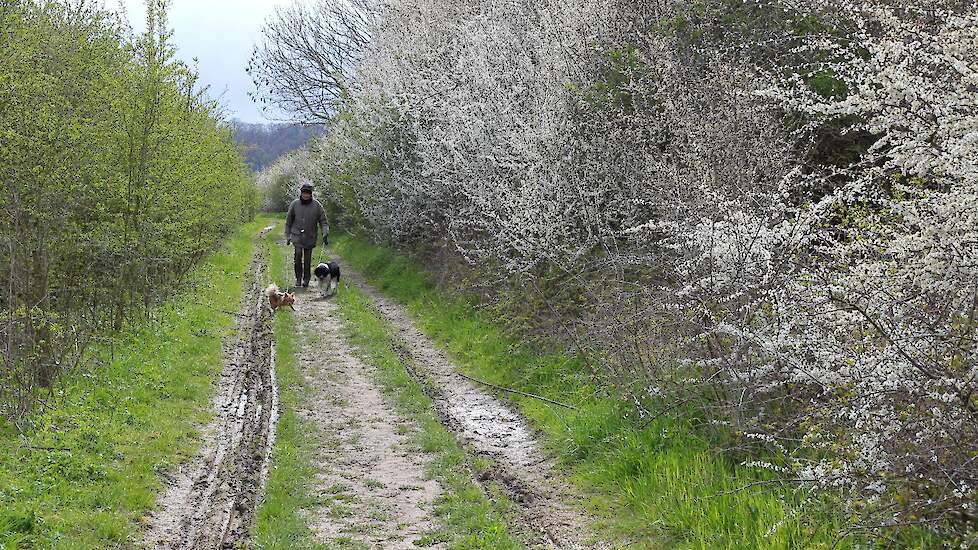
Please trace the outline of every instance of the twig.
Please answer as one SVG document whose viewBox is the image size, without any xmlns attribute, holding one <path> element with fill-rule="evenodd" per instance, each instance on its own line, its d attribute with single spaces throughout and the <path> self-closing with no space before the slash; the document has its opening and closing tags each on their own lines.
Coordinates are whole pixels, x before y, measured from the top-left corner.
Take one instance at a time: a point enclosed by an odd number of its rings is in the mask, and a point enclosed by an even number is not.
<svg viewBox="0 0 978 550">
<path fill-rule="evenodd" d="M 541 396 L 520 391 L 500 386 L 474 378 L 461 373 L 455 373 L 459 376 L 468 380 L 494 388 L 503 391 L 535 399 L 555 405 L 576 411 L 578 410 L 576 407 L 549 399 Z"/>
<path fill-rule="evenodd" d="M 64 451 L 71 452 L 73 449 L 66 447 L 39 446 L 38 446 L 22 445 L 18 447 L 22 449 L 44 451 Z"/>
<path fill-rule="evenodd" d="M 238 313 L 222 309 L 220 311 L 229 315 L 231 315 L 237 317 L 248 317 L 249 315 L 241 313 Z"/>
</svg>

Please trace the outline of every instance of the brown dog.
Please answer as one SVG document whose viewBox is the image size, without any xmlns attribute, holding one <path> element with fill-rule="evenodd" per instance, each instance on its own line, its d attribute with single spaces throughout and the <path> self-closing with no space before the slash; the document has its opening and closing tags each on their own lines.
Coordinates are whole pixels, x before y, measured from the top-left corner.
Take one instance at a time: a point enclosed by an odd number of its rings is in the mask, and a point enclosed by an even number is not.
<svg viewBox="0 0 978 550">
<path fill-rule="evenodd" d="M 288 307 L 294 311 L 295 297 L 293 293 L 281 292 L 275 284 L 271 284 L 266 288 L 265 292 L 272 310 L 274 311 L 280 307 Z"/>
</svg>

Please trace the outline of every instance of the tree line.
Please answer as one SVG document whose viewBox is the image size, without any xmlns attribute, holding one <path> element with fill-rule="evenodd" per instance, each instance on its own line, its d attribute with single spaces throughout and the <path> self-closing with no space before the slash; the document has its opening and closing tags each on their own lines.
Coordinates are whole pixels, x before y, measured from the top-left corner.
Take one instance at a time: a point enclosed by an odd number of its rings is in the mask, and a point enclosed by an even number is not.
<svg viewBox="0 0 978 550">
<path fill-rule="evenodd" d="M 321 125 L 278 123 L 265 124 L 261 123 L 250 123 L 234 120 L 233 124 L 237 143 L 242 147 L 246 162 L 253 171 L 257 172 L 272 164 L 278 158 L 294 150 L 302 148 L 311 138 L 321 136 L 325 128 Z"/>
<path fill-rule="evenodd" d="M 0 1 L 0 287 L 0 332 L 4 358 L 0 373 L 0 415 L 23 427 L 37 404 L 53 393 L 60 375 L 83 366 L 95 344 L 148 312 L 153 303 L 165 295 L 233 228 L 254 215 L 257 197 L 252 177 L 236 147 L 231 126 L 223 120 L 220 106 L 205 95 L 194 68 L 175 59 L 163 0 L 147 2 L 147 32 L 136 35 L 121 16 L 87 0 L 36 2 L 28 0 Z"/>
<path fill-rule="evenodd" d="M 321 181 L 346 222 L 396 245 L 448 251 L 480 271 L 480 291 L 528 310 L 522 313 L 589 358 L 607 382 L 632 403 L 637 418 L 678 413 L 725 443 L 731 459 L 753 465 L 775 482 L 796 488 L 846 520 L 847 529 L 885 536 L 917 528 L 951 544 L 973 545 L 978 538 L 978 157 L 978 6 L 958 0 L 814 0 L 808 1 L 538 0 L 511 2 L 438 0 L 322 1 L 281 13 L 267 24 L 267 41 L 256 48 L 255 83 L 270 103 L 329 120 L 330 131 L 302 156 L 288 157 L 278 171 Z"/>
</svg>

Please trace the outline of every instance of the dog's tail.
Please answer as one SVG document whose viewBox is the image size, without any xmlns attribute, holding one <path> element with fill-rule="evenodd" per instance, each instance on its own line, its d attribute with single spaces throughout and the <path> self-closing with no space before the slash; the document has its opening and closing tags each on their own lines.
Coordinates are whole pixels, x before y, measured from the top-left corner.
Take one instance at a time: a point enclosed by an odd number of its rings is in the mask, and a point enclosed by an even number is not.
<svg viewBox="0 0 978 550">
<path fill-rule="evenodd" d="M 279 293 L 279 291 L 278 286 L 273 283 L 274 284 L 270 284 L 265 290 L 265 293 L 266 297 L 271 297 Z"/>
</svg>

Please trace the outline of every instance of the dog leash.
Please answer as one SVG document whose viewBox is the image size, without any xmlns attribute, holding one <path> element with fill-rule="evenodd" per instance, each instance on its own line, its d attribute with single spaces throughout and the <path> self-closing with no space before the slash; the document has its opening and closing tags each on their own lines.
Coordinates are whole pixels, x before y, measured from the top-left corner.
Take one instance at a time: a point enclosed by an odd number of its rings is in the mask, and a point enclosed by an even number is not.
<svg viewBox="0 0 978 550">
<path fill-rule="evenodd" d="M 572 410 L 577 411 L 577 407 L 556 401 L 537 395 L 513 389 L 500 386 L 456 372 L 457 375 L 465 379 L 497 389 L 502 391 L 511 393 L 538 400 Z"/>
</svg>

